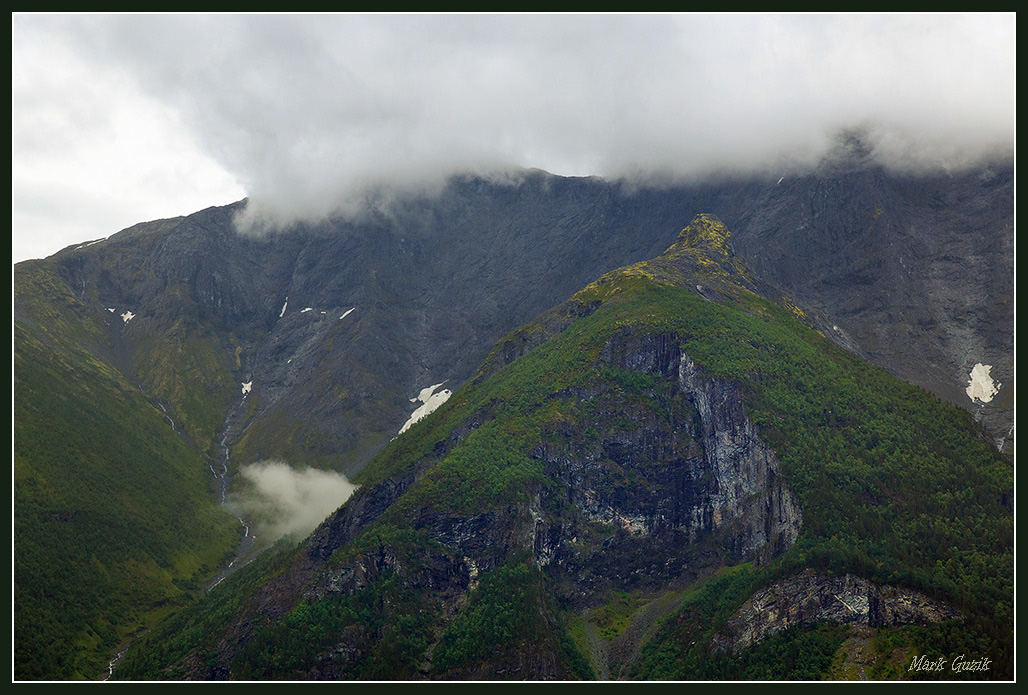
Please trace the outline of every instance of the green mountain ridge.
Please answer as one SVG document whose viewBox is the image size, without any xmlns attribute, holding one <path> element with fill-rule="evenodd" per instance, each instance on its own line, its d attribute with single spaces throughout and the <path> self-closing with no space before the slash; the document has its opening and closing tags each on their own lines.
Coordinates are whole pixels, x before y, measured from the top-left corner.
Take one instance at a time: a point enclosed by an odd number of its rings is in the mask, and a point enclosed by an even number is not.
<svg viewBox="0 0 1028 695">
<path fill-rule="evenodd" d="M 861 667 L 877 678 L 945 677 L 1010 678 L 1013 672 L 1013 470 L 967 413 L 854 357 L 818 333 L 785 296 L 755 276 L 732 250 L 728 232 L 716 218 L 700 215 L 662 256 L 607 274 L 497 344 L 474 378 L 439 409 L 384 447 L 356 477 L 362 488 L 298 547 L 281 544 L 139 641 L 116 673 L 117 678 L 357 679 L 790 678 L 844 677 Z M 765 638 L 733 652 L 733 630 L 747 622 L 746 603 L 769 586 L 790 586 L 809 595 L 803 610 L 757 626 Z M 931 673 L 906 669 L 913 654 L 987 655 L 993 665 L 988 673 Z M 860 639 L 879 659 L 852 656 Z"/>
</svg>

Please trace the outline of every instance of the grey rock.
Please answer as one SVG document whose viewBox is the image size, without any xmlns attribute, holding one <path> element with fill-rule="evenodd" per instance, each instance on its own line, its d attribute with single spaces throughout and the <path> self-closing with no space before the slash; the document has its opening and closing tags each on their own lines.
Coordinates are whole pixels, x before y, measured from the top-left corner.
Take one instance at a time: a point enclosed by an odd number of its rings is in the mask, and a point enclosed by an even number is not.
<svg viewBox="0 0 1028 695">
<path fill-rule="evenodd" d="M 874 627 L 887 627 L 915 623 L 928 623 L 961 617 L 959 613 L 946 603 L 932 599 L 914 590 L 878 584 L 854 575 L 832 576 L 809 569 L 770 585 L 751 596 L 712 640 L 713 650 L 737 652 L 789 627 L 825 622 L 862 625 Z"/>
</svg>

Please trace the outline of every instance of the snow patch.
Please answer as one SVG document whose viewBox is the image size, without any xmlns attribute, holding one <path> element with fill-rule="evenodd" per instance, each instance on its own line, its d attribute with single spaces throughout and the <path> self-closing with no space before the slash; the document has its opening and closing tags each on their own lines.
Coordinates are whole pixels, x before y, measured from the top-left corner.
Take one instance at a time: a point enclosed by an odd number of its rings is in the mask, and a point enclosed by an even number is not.
<svg viewBox="0 0 1028 695">
<path fill-rule="evenodd" d="M 416 398 L 419 401 L 423 403 L 427 403 L 430 398 L 439 386 L 441 386 L 446 382 L 442 382 L 425 388 L 421 390 Z"/>
<path fill-rule="evenodd" d="M 113 307 L 108 307 L 107 310 L 112 313 L 113 313 L 117 310 Z"/>
<path fill-rule="evenodd" d="M 84 248 L 106 241 L 108 237 L 104 237 L 104 238 L 92 241 L 80 245 L 75 249 L 78 250 Z"/>
<path fill-rule="evenodd" d="M 343 315 L 339 316 L 341 321 L 343 319 L 353 311 L 354 311 L 355 307 L 348 309 Z"/>
<path fill-rule="evenodd" d="M 423 404 L 417 408 L 399 431 L 400 435 L 414 424 L 432 412 L 440 406 L 453 394 L 449 389 L 443 389 L 437 392 L 435 391 L 446 382 L 441 383 L 422 389 L 417 397 L 409 400 L 416 402 L 420 401 Z"/>
<path fill-rule="evenodd" d="M 253 380 L 241 383 L 241 392 L 244 397 L 251 391 Z"/>
<path fill-rule="evenodd" d="M 281 319 L 284 315 L 286 311 L 288 304 L 288 296 L 287 296 L 284 303 L 280 313 L 280 317 Z"/>
<path fill-rule="evenodd" d="M 131 319 L 135 318 L 135 314 L 128 310 L 120 315 L 124 323 L 128 323 Z"/>
<path fill-rule="evenodd" d="M 300 313 L 305 313 L 309 312 L 313 310 L 311 307 L 307 307 L 303 309 L 302 309 Z"/>
<path fill-rule="evenodd" d="M 990 375 L 993 366 L 977 363 L 969 374 L 969 379 L 966 391 L 969 398 L 974 402 L 989 403 L 998 392 L 1002 384 L 998 382 L 994 382 Z"/>
</svg>

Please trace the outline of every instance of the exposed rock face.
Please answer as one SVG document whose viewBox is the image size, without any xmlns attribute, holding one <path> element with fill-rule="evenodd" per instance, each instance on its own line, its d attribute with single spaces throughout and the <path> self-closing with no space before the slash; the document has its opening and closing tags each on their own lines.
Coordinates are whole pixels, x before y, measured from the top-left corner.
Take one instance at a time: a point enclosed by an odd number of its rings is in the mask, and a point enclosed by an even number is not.
<svg viewBox="0 0 1028 695">
<path fill-rule="evenodd" d="M 258 239 L 236 234 L 231 218 L 244 204 L 206 210 L 183 218 L 140 224 L 96 245 L 64 250 L 52 259 L 67 282 L 112 330 L 111 359 L 161 401 L 199 447 L 216 432 L 212 424 L 193 425 L 187 416 L 183 363 L 157 369 L 168 352 L 187 365 L 193 341 L 205 341 L 215 351 L 224 388 L 211 411 L 225 412 L 240 382 L 253 386 L 247 433 L 234 447 L 234 462 L 276 458 L 355 471 L 395 433 L 409 414 L 408 398 L 430 383 L 467 381 L 495 341 L 605 272 L 659 254 L 684 222 L 702 210 L 714 213 L 735 231 L 734 247 L 763 279 L 776 283 L 808 311 L 826 317 L 821 329 L 839 344 L 975 413 L 1006 443 L 1013 421 L 1013 166 L 1003 162 L 960 174 L 912 177 L 889 173 L 852 147 L 810 174 L 662 189 L 627 190 L 599 179 L 562 178 L 530 171 L 514 186 L 457 178 L 438 199 L 398 202 L 389 215 L 353 222 L 335 220 Z M 989 403 L 974 402 L 963 390 L 975 363 L 992 365 L 992 378 L 1004 386 Z M 545 337 L 526 333 L 495 361 L 508 362 Z M 156 348 L 151 344 L 175 327 L 179 333 Z M 14 312 L 20 321 L 28 314 L 17 297 Z M 118 316 L 127 309 L 136 317 L 127 324 Z"/>
<path fill-rule="evenodd" d="M 713 474 L 713 483 L 708 501 L 710 517 L 715 527 L 723 526 L 734 529 L 733 537 L 737 555 L 744 556 L 766 548 L 772 556 L 783 554 L 797 538 L 801 522 L 799 503 L 783 483 L 779 464 L 772 450 L 757 436 L 754 425 L 746 416 L 741 393 L 736 385 L 704 378 L 696 366 L 684 353 L 679 361 L 678 378 L 680 387 L 687 393 L 697 409 L 700 421 L 699 439 L 705 452 L 707 466 Z"/>
<path fill-rule="evenodd" d="M 808 569 L 757 592 L 740 608 L 713 642 L 714 650 L 736 652 L 752 645 L 771 635 L 796 625 L 808 625 L 824 621 L 877 627 L 936 622 L 962 616 L 945 603 L 931 599 L 913 590 L 879 585 L 854 575 L 830 576 Z"/>
<path fill-rule="evenodd" d="M 672 480 L 664 499 L 649 500 L 647 505 L 624 503 L 625 493 L 603 496 L 593 491 L 604 489 L 602 483 L 585 486 L 580 504 L 586 513 L 596 517 L 600 508 L 615 522 L 637 533 L 671 527 L 685 534 L 690 541 L 712 532 L 733 557 L 764 559 L 784 553 L 797 538 L 802 519 L 798 502 L 784 484 L 776 455 L 759 437 L 752 422 L 747 418 L 741 391 L 737 385 L 705 377 L 681 347 L 678 335 L 636 336 L 629 332 L 617 336 L 605 346 L 603 357 L 610 364 L 634 371 L 659 374 L 669 380 L 686 402 L 671 411 L 673 419 L 661 433 L 673 440 L 652 452 L 650 468 L 659 461 L 669 468 L 648 473 L 646 483 L 658 489 Z M 609 452 L 616 442 L 604 442 Z M 626 440 L 623 451 L 633 449 Z M 618 438 L 627 440 L 629 435 L 622 433 Z"/>
</svg>

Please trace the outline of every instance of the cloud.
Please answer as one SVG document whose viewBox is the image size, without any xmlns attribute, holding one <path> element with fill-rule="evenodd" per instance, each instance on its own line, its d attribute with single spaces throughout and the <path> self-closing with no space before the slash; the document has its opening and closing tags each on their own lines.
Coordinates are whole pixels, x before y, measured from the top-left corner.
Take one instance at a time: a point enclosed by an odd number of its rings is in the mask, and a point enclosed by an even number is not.
<svg viewBox="0 0 1028 695">
<path fill-rule="evenodd" d="M 352 210 L 389 191 L 432 192 L 453 172 L 498 173 L 514 167 L 541 168 L 555 173 L 655 181 L 812 165 L 830 146 L 839 129 L 860 127 L 870 134 L 879 159 L 896 167 L 956 167 L 1013 147 L 1016 39 L 1015 14 L 977 15 L 228 15 L 16 17 L 15 35 L 56 37 L 94 75 L 118 75 L 127 91 L 158 103 L 180 120 L 178 127 L 251 196 L 251 214 L 276 221 L 315 220 L 340 210 Z"/>
<path fill-rule="evenodd" d="M 182 215 L 210 205 L 233 202 L 246 195 L 233 176 L 204 151 L 175 106 L 142 92 L 130 71 L 113 66 L 95 67 L 62 35 L 15 16 L 12 34 L 15 65 L 12 71 L 12 204 L 13 249 L 15 261 L 49 255 L 66 245 L 104 237 L 143 220 Z"/>
<path fill-rule="evenodd" d="M 310 468 L 298 470 L 281 461 L 265 461 L 240 467 L 238 482 L 228 500 L 228 506 L 248 522 L 256 525 L 256 535 L 263 544 L 285 536 L 304 537 L 347 500 L 356 488 L 343 474 Z"/>
</svg>

